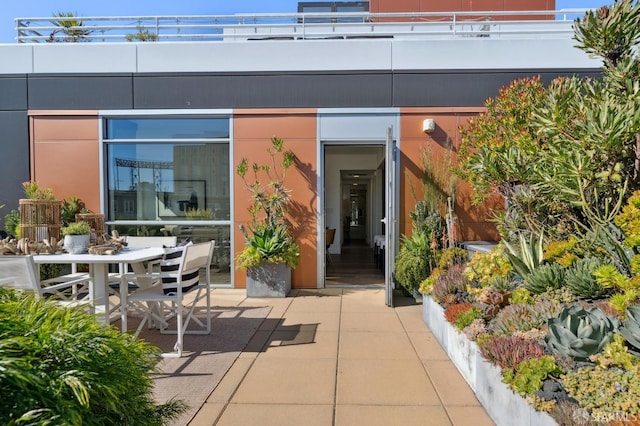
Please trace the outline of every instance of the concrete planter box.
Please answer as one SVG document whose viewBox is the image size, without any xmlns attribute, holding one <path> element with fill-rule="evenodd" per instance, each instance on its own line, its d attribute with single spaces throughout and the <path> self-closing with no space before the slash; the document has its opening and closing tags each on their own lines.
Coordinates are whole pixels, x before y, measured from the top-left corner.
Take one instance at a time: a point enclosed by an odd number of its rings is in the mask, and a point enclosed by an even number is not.
<svg viewBox="0 0 640 426">
<path fill-rule="evenodd" d="M 285 263 L 276 264 L 266 263 L 257 267 L 247 269 L 246 284 L 247 297 L 258 297 L 262 298 L 277 297 L 286 297 L 291 289 L 291 269 Z"/>
<path fill-rule="evenodd" d="M 537 411 L 530 406 L 525 399 L 512 391 L 507 385 L 502 382 L 500 368 L 486 361 L 482 356 L 475 342 L 469 340 L 444 318 L 444 309 L 429 296 L 423 296 L 423 319 L 461 374 L 473 390 L 478 399 L 494 422 L 499 426 L 511 426 L 515 425 L 528 426 L 552 426 L 558 424 L 546 413 Z"/>
</svg>

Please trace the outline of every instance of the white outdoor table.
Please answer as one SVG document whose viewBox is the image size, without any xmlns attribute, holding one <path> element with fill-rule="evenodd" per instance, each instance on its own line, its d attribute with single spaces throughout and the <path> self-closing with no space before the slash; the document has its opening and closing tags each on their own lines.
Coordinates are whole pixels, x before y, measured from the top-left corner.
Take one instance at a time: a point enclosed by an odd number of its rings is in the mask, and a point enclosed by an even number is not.
<svg viewBox="0 0 640 426">
<path fill-rule="evenodd" d="M 76 263 L 89 264 L 90 268 L 90 293 L 89 297 L 94 311 L 98 318 L 107 324 L 110 322 L 108 294 L 109 293 L 108 264 L 118 264 L 121 270 L 126 271 L 127 264 L 134 264 L 158 258 L 162 256 L 165 250 L 159 247 L 153 247 L 151 248 L 126 248 L 114 255 L 78 254 L 63 254 L 47 255 L 43 254 L 34 256 L 34 260 L 36 264 L 71 264 Z M 121 306 L 120 312 L 125 324 L 126 322 L 126 306 Z"/>
</svg>

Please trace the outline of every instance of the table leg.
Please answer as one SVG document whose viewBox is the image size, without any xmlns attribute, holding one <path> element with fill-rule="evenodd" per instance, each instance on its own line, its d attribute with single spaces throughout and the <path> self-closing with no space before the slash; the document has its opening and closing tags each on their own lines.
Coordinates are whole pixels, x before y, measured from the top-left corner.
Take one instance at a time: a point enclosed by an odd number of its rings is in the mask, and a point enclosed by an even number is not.
<svg viewBox="0 0 640 426">
<path fill-rule="evenodd" d="M 90 266 L 91 270 L 92 284 L 90 287 L 90 298 L 93 308 L 94 313 L 100 320 L 106 324 L 110 324 L 110 315 L 108 289 L 108 264 L 104 263 L 95 263 Z"/>
<path fill-rule="evenodd" d="M 127 319 L 127 311 L 128 281 L 125 275 L 127 272 L 127 268 L 128 264 L 122 262 L 119 266 L 119 270 L 121 279 L 120 284 L 120 305 L 121 327 L 121 332 L 126 333 L 128 328 Z"/>
</svg>

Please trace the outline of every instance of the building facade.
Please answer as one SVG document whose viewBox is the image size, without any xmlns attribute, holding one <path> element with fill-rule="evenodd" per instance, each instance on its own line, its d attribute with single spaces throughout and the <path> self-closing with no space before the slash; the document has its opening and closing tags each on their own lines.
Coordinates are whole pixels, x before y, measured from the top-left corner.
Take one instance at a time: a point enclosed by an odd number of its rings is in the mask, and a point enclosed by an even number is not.
<svg viewBox="0 0 640 426">
<path fill-rule="evenodd" d="M 248 193 L 235 174 L 235 165 L 243 158 L 259 162 L 266 160 L 266 149 L 272 136 L 281 137 L 296 156 L 296 169 L 286 177 L 294 203 L 290 219 L 301 251 L 300 265 L 293 273 L 293 288 L 324 287 L 324 228 L 337 229 L 331 253 L 339 253 L 346 239 L 360 239 L 371 245 L 375 235 L 385 234 L 386 196 L 393 192 L 392 205 L 399 211 L 393 225 L 397 235 L 411 233 L 410 213 L 420 196 L 420 158 L 426 146 L 435 160 L 454 152 L 460 141 L 458 128 L 483 109 L 484 101 L 514 80 L 539 74 L 544 82 L 566 75 L 599 76 L 600 63 L 574 47 L 570 22 L 553 11 L 556 2 L 501 0 L 444 2 L 375 0 L 352 3 L 370 11 L 330 16 L 298 14 L 276 23 L 226 23 L 213 25 L 205 37 L 168 34 L 166 39 L 132 42 L 94 33 L 81 42 L 51 42 L 27 36 L 44 32 L 23 30 L 21 43 L 0 45 L 0 122 L 3 166 L 0 172 L 0 204 L 5 204 L 1 216 L 17 206 L 24 181 L 33 180 L 53 189 L 58 198 L 80 197 L 92 211 L 105 213 L 108 224 L 124 233 L 170 234 L 196 239 L 215 238 L 220 246 L 215 259 L 217 283 L 244 287 L 244 272 L 235 270 L 233 260 L 244 244 L 238 227 L 248 221 Z M 498 238 L 485 209 L 470 206 L 468 187 L 460 183 L 455 207 L 458 240 L 493 240 Z M 388 173 L 389 139 L 396 145 L 394 172 Z"/>
</svg>

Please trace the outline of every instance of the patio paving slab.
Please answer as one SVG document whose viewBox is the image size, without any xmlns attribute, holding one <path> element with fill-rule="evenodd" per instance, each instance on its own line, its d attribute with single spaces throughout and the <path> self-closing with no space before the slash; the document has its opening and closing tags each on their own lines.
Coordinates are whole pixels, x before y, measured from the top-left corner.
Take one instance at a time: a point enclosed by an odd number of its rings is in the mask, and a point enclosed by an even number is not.
<svg viewBox="0 0 640 426">
<path fill-rule="evenodd" d="M 244 346 L 241 352 L 217 383 L 212 384 L 210 394 L 190 423 L 177 423 L 172 426 L 247 425 L 310 426 L 407 425 L 461 426 L 470 424 L 482 426 L 493 425 L 492 421 L 422 320 L 421 306 L 410 300 L 392 309 L 384 305 L 384 291 L 380 289 L 333 288 L 325 290 L 293 290 L 286 299 L 247 299 L 242 297 L 244 290 L 225 290 L 219 304 L 214 290 L 212 300 L 220 306 L 236 303 L 239 308 L 271 308 Z M 233 340 L 233 330 L 228 330 L 228 337 Z"/>
</svg>

